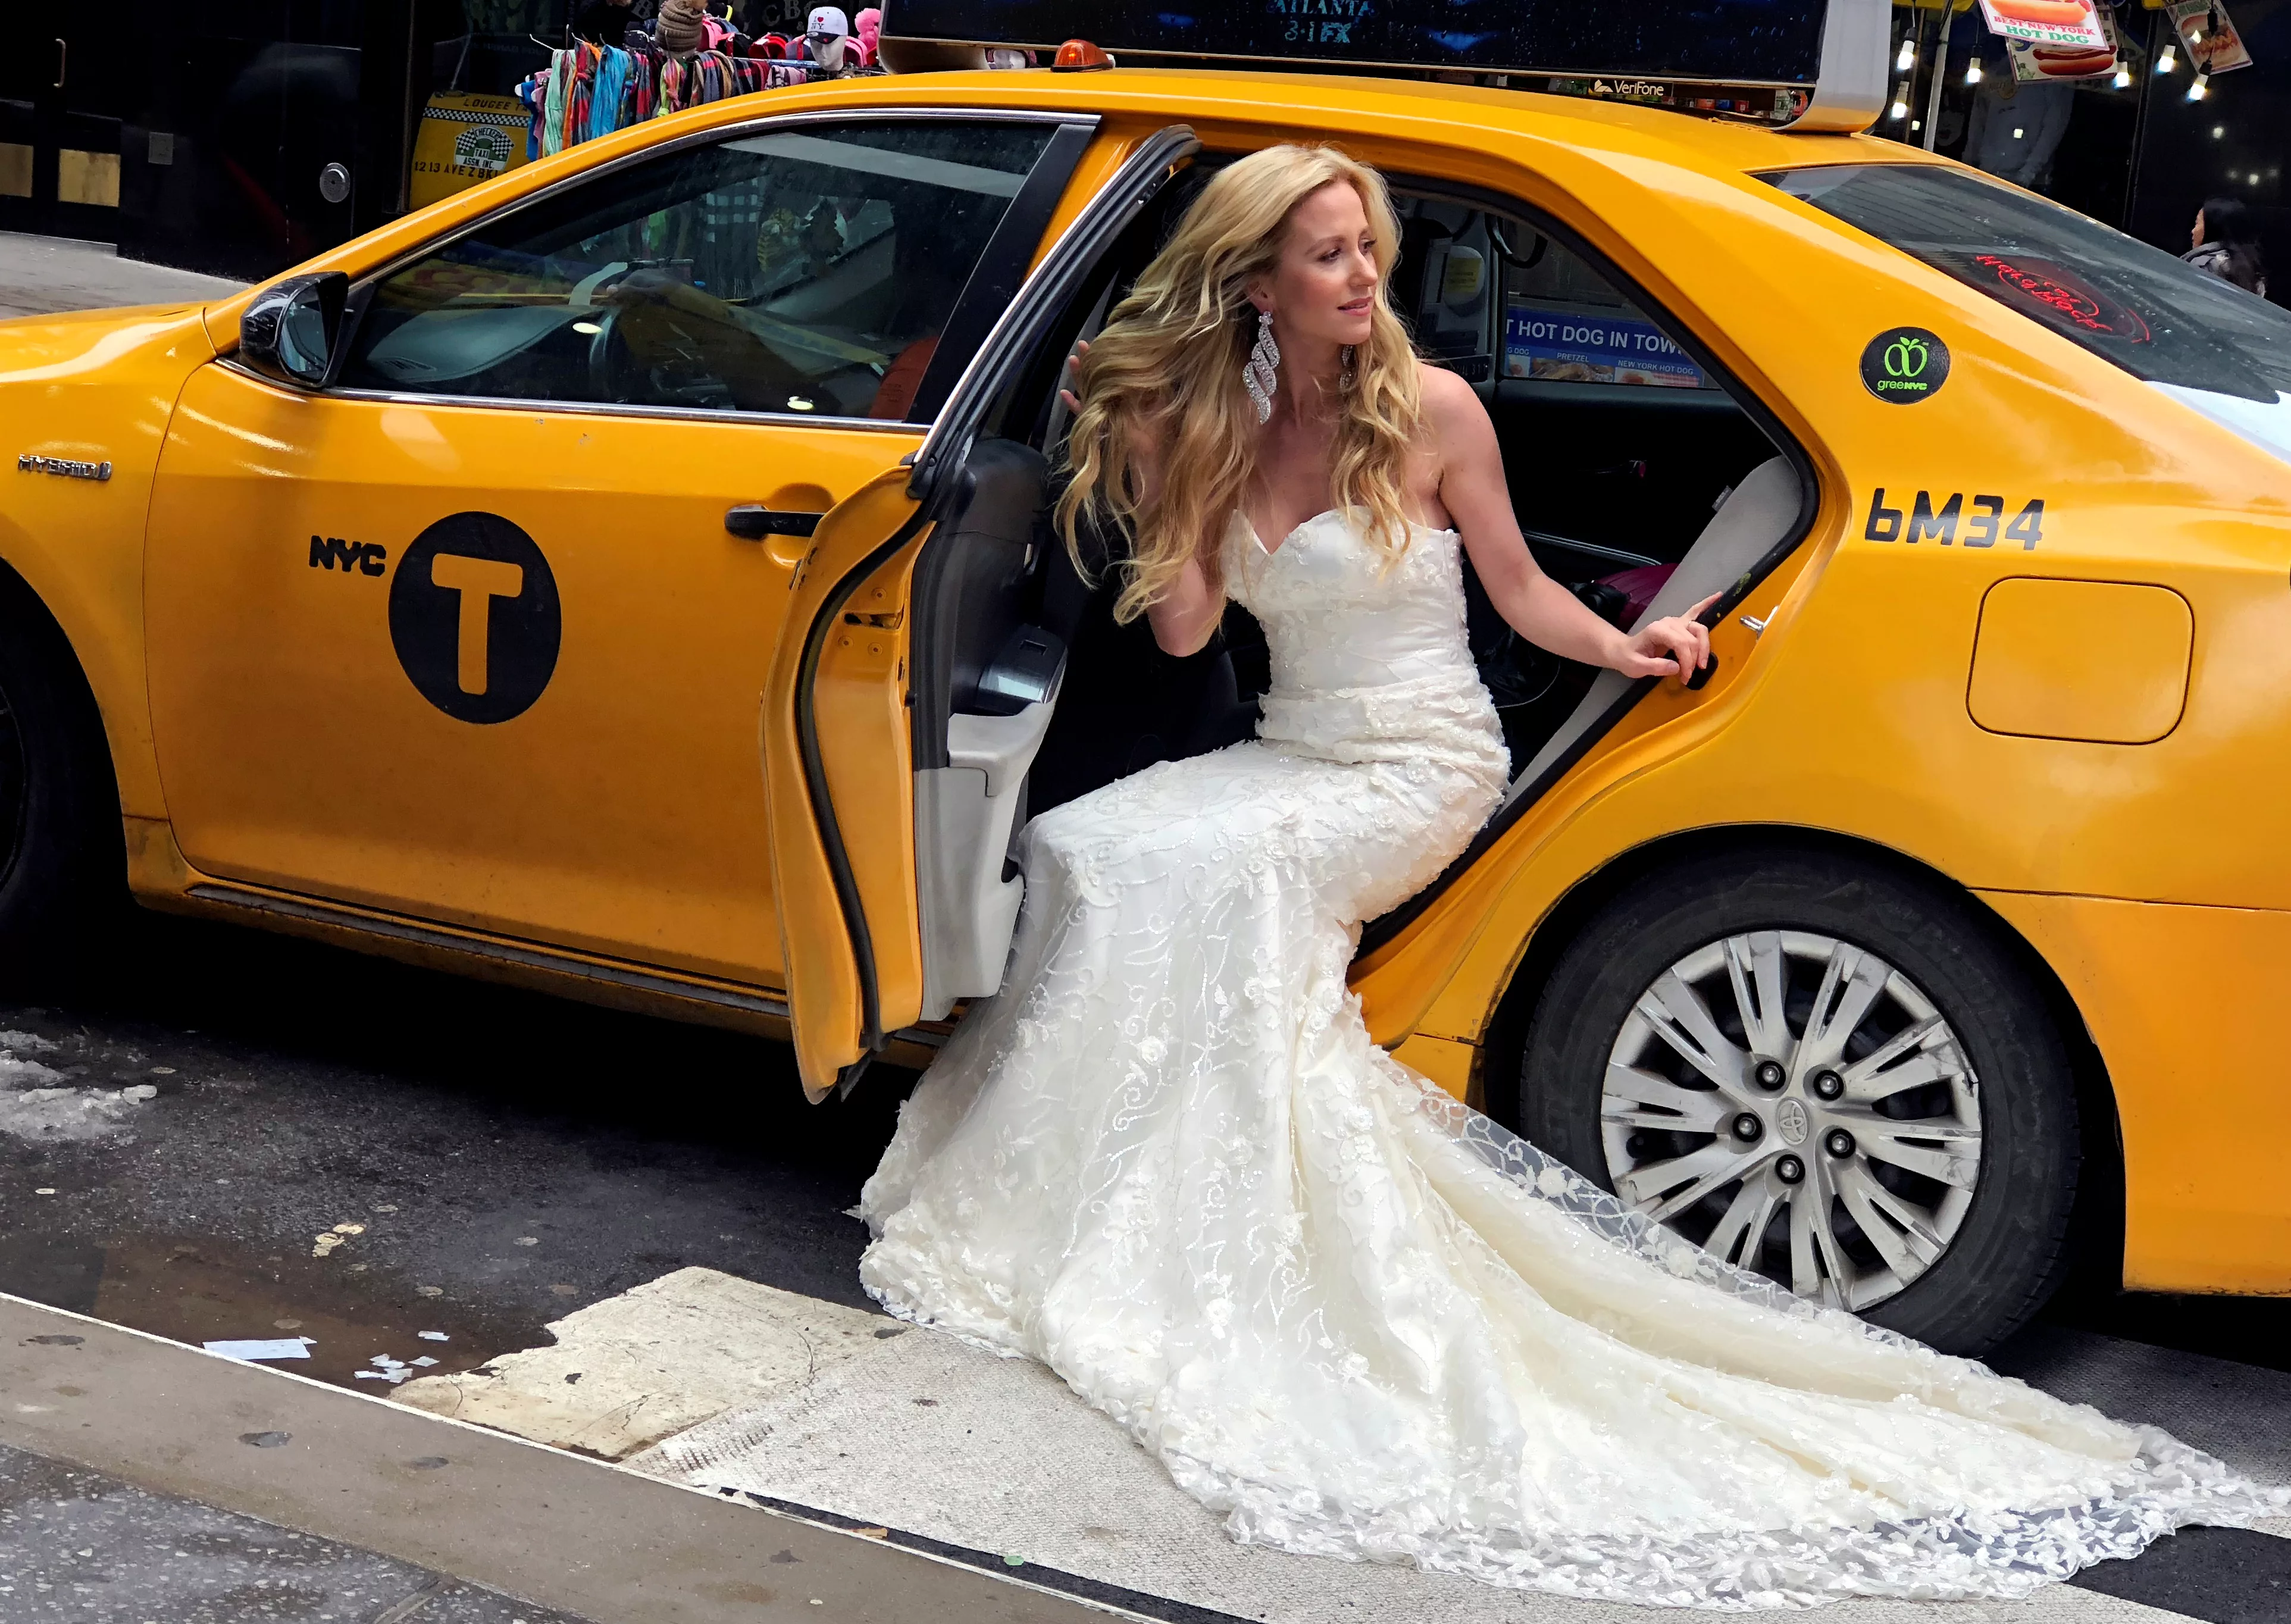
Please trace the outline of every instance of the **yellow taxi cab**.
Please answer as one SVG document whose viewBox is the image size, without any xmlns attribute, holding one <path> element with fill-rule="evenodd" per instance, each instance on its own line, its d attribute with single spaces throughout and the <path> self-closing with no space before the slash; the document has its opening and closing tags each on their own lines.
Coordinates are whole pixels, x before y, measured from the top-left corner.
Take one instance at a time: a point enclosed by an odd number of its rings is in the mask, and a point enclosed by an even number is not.
<svg viewBox="0 0 2291 1624">
<path fill-rule="evenodd" d="M 1511 797 L 1451 872 L 1363 935 L 1354 980 L 1375 1034 L 1403 1059 L 1716 1252 L 1950 1348 L 1982 1348 L 2031 1314 L 2079 1253 L 2146 1290 L 2291 1292 L 2291 1118 L 2278 1000 L 2291 947 L 2291 319 L 2154 250 L 1957 165 L 1858 133 L 1876 100 L 1623 85 L 1610 100 L 1419 78 L 1130 67 L 1109 72 L 995 71 L 856 79 L 714 104 L 530 163 L 229 301 L 0 324 L 0 423 L 17 462 L 0 507 L 0 942 L 14 964 L 42 957 L 120 872 L 143 904 L 247 922 L 591 1000 L 790 1036 L 815 1098 L 884 1054 L 912 1065 L 1001 974 L 1021 890 L 1005 856 L 1025 816 L 1149 764 L 1245 736 L 1266 661 L 1245 614 L 1194 659 L 1163 657 L 1053 540 L 1061 359 L 1089 333 L 1214 166 L 1273 141 L 1336 141 L 1392 177 L 1403 231 L 1390 293 L 1427 356 L 1473 382 L 1495 418 L 1521 522 L 1543 567 L 1620 623 L 1721 593 L 1707 680 L 1628 683 L 1524 647 L 1474 597 L 1470 631 L 1516 768 Z"/>
</svg>

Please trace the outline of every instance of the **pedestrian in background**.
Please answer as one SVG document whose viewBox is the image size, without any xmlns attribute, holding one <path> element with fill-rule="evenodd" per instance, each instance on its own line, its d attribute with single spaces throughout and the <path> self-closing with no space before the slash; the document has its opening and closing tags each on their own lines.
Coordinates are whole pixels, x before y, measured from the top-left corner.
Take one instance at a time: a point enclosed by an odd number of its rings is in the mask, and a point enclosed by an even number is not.
<svg viewBox="0 0 2291 1624">
<path fill-rule="evenodd" d="M 2191 249 L 2182 256 L 2188 263 L 2262 297 L 2266 297 L 2267 285 L 2256 218 L 2247 205 L 2233 198 L 2215 197 L 2207 200 L 2198 212 L 2191 233 Z"/>
</svg>

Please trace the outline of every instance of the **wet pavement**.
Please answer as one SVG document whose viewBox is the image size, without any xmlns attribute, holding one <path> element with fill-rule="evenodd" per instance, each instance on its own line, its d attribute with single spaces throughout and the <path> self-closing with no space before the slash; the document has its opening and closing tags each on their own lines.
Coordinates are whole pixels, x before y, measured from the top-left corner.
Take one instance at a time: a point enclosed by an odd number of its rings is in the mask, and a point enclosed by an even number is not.
<svg viewBox="0 0 2291 1624">
<path fill-rule="evenodd" d="M 394 1559 L 169 1495 L 153 1493 L 97 1473 L 0 1444 L 0 1615 L 14 1624 L 251 1624 L 261 1620 L 356 1620 L 362 1624 L 579 1624 L 573 1615 L 548 1610 Z"/>
<path fill-rule="evenodd" d="M 543 1323 L 690 1264 L 864 1308 L 856 1273 L 864 1227 L 846 1214 L 888 1134 L 909 1076 L 885 1069 L 848 1101 L 808 1106 L 784 1045 L 566 1003 L 222 926 L 135 912 L 98 974 L 33 1003 L 0 1007 L 0 1290 L 194 1344 L 219 1339 L 309 1338 L 309 1359 L 281 1363 L 301 1373 L 374 1392 L 388 1387 L 376 1358 L 398 1362 L 407 1374 L 446 1374 L 548 1339 Z"/>
</svg>

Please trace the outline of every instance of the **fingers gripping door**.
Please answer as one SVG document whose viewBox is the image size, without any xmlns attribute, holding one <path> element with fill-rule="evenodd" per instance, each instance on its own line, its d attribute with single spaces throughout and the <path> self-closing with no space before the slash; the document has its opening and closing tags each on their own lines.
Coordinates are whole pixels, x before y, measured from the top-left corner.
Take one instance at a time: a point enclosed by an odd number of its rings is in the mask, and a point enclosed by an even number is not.
<svg viewBox="0 0 2291 1624">
<path fill-rule="evenodd" d="M 923 988 L 917 921 L 910 734 L 904 700 L 910 577 L 928 528 L 903 469 L 889 471 L 824 516 L 790 587 L 792 601 L 766 692 L 761 728 L 775 899 L 787 969 L 790 1017 L 801 1079 L 808 1096 L 821 1098 L 847 1069 L 880 1047 L 884 1033 L 915 1020 Z"/>
</svg>

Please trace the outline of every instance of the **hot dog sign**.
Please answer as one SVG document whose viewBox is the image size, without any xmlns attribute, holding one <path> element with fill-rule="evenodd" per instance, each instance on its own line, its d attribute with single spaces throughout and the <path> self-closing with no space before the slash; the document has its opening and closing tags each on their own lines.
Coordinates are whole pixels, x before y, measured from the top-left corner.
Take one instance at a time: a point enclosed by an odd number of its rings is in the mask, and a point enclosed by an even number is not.
<svg viewBox="0 0 2291 1624">
<path fill-rule="evenodd" d="M 2103 31 L 2092 0 L 1981 0 L 1981 8 L 1990 30 L 1997 35 L 2043 46 L 2079 48 L 2093 52 L 2107 52 L 2113 60 L 2113 45 Z"/>
</svg>

